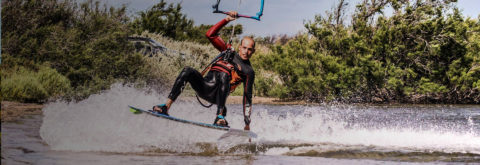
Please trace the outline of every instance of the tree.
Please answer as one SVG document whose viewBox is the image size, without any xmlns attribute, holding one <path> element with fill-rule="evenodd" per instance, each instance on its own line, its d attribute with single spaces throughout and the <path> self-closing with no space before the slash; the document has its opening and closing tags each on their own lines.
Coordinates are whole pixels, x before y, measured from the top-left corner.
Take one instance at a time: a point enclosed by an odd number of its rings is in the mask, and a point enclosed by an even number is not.
<svg viewBox="0 0 480 165">
<path fill-rule="evenodd" d="M 162 0 L 147 11 L 139 13 L 140 17 L 134 20 L 132 25 L 140 35 L 144 31 L 148 31 L 154 33 L 158 33 L 176 40 L 185 40 L 189 38 L 189 36 L 194 35 L 192 32 L 194 32 L 194 21 L 187 18 L 181 11 L 182 8 L 179 2 L 177 5 L 172 4 L 168 4 L 163 0 Z"/>
<path fill-rule="evenodd" d="M 192 41 L 204 44 L 208 44 L 210 43 L 208 39 L 205 37 L 205 33 L 214 25 L 206 25 L 202 24 L 198 26 L 195 26 L 194 29 L 191 33 L 193 34 L 188 37 L 189 42 L 190 41 Z M 235 26 L 234 33 L 232 37 L 233 40 L 237 38 L 237 36 L 242 34 L 243 32 L 243 27 L 241 24 L 237 24 L 237 25 L 233 25 L 227 26 L 220 30 L 220 32 L 219 32 L 222 39 L 226 40 L 226 42 L 230 39 L 233 28 Z"/>
<path fill-rule="evenodd" d="M 133 32 L 129 29 L 125 6 L 119 9 L 102 7 L 99 2 L 88 1 L 79 5 L 71 0 L 13 0 L 9 1 L 2 1 L 2 44 L 2 51 L 4 60 L 2 64 L 2 77 L 9 77 L 18 73 L 20 67 L 36 73 L 43 66 L 47 65 L 68 79 L 70 84 L 74 89 L 74 95 L 85 97 L 92 93 L 109 88 L 115 79 L 134 80 L 143 76 L 142 71 L 144 61 L 140 55 L 134 53 L 134 47 L 126 38 Z"/>
<path fill-rule="evenodd" d="M 274 46 L 272 54 L 259 58 L 259 62 L 264 69 L 273 71 L 280 75 L 283 82 L 287 87 L 280 96 L 287 96 L 293 98 L 303 98 L 323 100 L 338 100 L 368 102 L 388 102 L 392 101 L 422 103 L 428 102 L 459 103 L 480 103 L 480 57 L 478 44 L 479 40 L 479 20 L 465 19 L 454 5 L 455 0 L 418 0 L 414 2 L 405 0 L 365 0 L 357 6 L 350 25 L 343 25 L 341 20 L 343 1 L 331 12 L 324 16 L 317 15 L 313 21 L 307 22 L 305 26 L 311 39 L 300 37 L 290 41 L 284 46 Z M 393 15 L 389 17 L 383 16 L 383 10 L 386 5 L 391 5 L 395 11 Z"/>
</svg>

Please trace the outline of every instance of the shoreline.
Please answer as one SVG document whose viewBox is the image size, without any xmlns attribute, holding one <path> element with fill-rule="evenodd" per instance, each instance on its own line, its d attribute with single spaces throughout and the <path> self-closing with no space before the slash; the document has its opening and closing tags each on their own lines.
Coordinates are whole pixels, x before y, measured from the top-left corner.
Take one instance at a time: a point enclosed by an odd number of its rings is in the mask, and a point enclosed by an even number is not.
<svg viewBox="0 0 480 165">
<path fill-rule="evenodd" d="M 301 100 L 289 101 L 283 101 L 277 98 L 263 97 L 253 97 L 252 100 L 253 103 L 251 104 L 259 104 L 278 105 L 303 105 L 310 104 L 305 101 Z M 227 99 L 226 104 L 242 104 L 243 100 L 243 96 L 229 96 Z M 183 101 L 193 101 L 197 102 L 197 98 L 193 96 L 183 96 L 185 97 L 180 97 L 176 100 L 178 101 L 180 100 Z M 202 102 L 207 102 L 203 100 L 202 100 Z"/>
<path fill-rule="evenodd" d="M 22 118 L 27 115 L 41 115 L 42 113 L 42 109 L 44 106 L 43 104 L 31 103 L 24 103 L 8 101 L 1 101 L 1 122 L 12 122 L 17 121 L 17 120 Z"/>
<path fill-rule="evenodd" d="M 281 100 L 277 98 L 263 97 L 253 97 L 252 100 L 253 104 L 261 104 L 280 105 L 304 105 L 308 103 L 304 101 L 303 100 L 291 101 L 281 101 Z M 243 96 L 229 96 L 227 99 L 227 104 L 242 104 L 243 100 Z"/>
<path fill-rule="evenodd" d="M 28 115 L 41 115 L 44 104 L 32 103 L 23 103 L 12 101 L 1 101 L 1 114 L 0 118 L 2 123 L 5 122 L 14 122 Z M 289 102 L 281 101 L 276 98 L 259 97 L 255 97 L 251 100 L 253 100 L 253 104 L 259 104 L 282 105 L 300 105 L 307 103 L 304 101 L 293 101 Z M 227 104 L 242 104 L 243 100 L 243 96 L 229 96 L 227 100 Z M 195 97 L 184 97 L 180 100 L 197 101 Z"/>
</svg>

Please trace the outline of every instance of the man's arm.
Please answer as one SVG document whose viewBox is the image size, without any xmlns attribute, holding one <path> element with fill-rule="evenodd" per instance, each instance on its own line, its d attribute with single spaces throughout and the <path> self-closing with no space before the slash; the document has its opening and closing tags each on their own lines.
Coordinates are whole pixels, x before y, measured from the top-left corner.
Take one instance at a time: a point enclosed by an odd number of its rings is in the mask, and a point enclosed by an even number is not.
<svg viewBox="0 0 480 165">
<path fill-rule="evenodd" d="M 207 31 L 206 36 L 215 48 L 221 52 L 227 49 L 227 45 L 226 44 L 223 40 L 218 34 L 218 32 L 229 22 L 225 19 L 222 19 L 222 20 L 213 26 Z"/>
<path fill-rule="evenodd" d="M 251 116 L 252 110 L 252 97 L 254 78 L 254 74 L 252 71 L 252 73 L 246 76 L 246 78 L 243 83 L 244 85 L 243 107 L 244 117 L 245 125 L 246 125 L 244 129 L 247 130 L 249 130 L 249 125 L 251 121 L 250 114 Z"/>
<path fill-rule="evenodd" d="M 238 14 L 236 11 L 230 11 L 225 19 L 223 19 L 213 26 L 207 31 L 206 36 L 216 49 L 222 52 L 226 50 L 228 46 L 227 45 L 221 38 L 218 34 L 218 33 L 227 23 L 236 19 Z"/>
</svg>

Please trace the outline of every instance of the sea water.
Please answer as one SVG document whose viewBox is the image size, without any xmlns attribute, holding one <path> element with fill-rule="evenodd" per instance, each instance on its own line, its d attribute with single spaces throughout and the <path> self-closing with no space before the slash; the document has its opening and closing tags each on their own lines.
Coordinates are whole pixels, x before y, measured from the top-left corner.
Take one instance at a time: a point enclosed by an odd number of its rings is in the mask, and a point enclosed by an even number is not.
<svg viewBox="0 0 480 165">
<path fill-rule="evenodd" d="M 231 137 L 219 140 L 225 131 L 200 127 L 158 118 L 144 114 L 133 115 L 128 109 L 127 104 L 147 109 L 152 106 L 166 101 L 166 93 L 158 93 L 148 90 L 119 85 L 114 85 L 112 89 L 92 96 L 80 102 L 70 102 L 58 101 L 47 104 L 43 110 L 43 116 L 33 116 L 16 123 L 2 123 L 2 164 L 32 163 L 37 164 L 226 164 L 316 164 L 320 162 L 331 164 L 402 164 L 431 163 L 435 164 L 464 163 L 480 163 L 480 105 L 347 105 L 343 104 L 305 105 L 254 105 L 253 110 L 251 128 L 259 137 L 250 140 L 244 137 Z M 181 95 L 179 100 L 175 102 L 170 111 L 170 115 L 190 120 L 211 123 L 215 117 L 216 108 L 202 108 L 197 102 L 183 100 Z M 242 105 L 228 105 L 227 119 L 231 127 L 240 129 L 244 127 Z"/>
</svg>

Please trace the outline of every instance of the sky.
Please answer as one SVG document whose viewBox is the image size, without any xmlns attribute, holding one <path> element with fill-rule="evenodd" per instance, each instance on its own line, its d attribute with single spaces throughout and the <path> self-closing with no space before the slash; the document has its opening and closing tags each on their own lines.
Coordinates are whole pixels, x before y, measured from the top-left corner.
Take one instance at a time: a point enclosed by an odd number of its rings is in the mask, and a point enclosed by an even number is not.
<svg viewBox="0 0 480 165">
<path fill-rule="evenodd" d="M 324 14 L 332 9 L 338 1 L 334 0 L 265 0 L 264 11 L 260 21 L 241 18 L 232 23 L 242 24 L 244 29 L 244 35 L 265 36 L 283 34 L 293 35 L 305 30 L 303 22 L 313 20 L 315 15 L 320 14 Z M 214 24 L 221 20 L 226 15 L 212 13 L 212 6 L 217 0 L 165 0 L 169 3 L 180 3 L 182 7 L 182 11 L 189 19 L 193 19 L 196 25 L 203 24 Z M 259 10 L 260 0 L 222 0 L 220 9 L 225 11 L 236 10 L 241 14 L 250 15 L 255 15 Z M 146 11 L 161 0 L 100 0 L 112 6 L 118 7 L 126 4 L 129 14 L 134 15 L 140 11 Z M 457 5 L 464 15 L 474 18 L 478 18 L 480 14 L 480 0 L 458 0 Z M 361 0 L 346 0 L 349 4 L 346 12 L 351 14 L 345 17 L 350 17 L 354 10 L 355 6 Z"/>
</svg>

